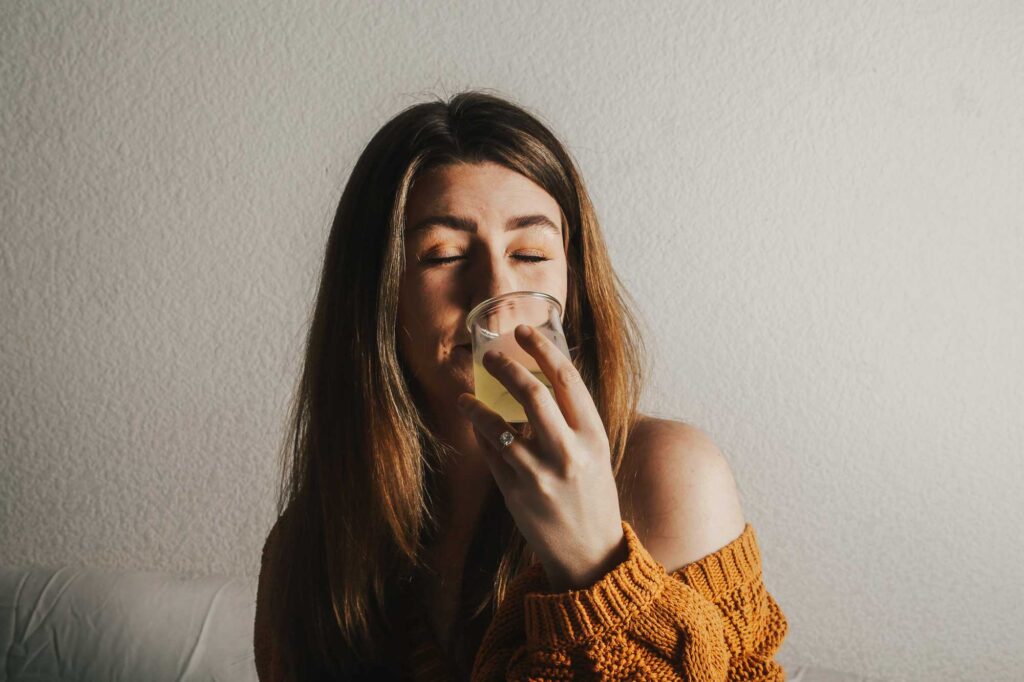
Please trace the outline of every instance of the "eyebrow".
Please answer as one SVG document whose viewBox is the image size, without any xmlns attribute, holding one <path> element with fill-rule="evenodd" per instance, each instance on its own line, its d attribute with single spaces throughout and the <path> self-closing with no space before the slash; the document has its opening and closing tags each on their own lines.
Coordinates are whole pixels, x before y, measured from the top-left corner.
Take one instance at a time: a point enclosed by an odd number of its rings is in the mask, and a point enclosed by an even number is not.
<svg viewBox="0 0 1024 682">
<path fill-rule="evenodd" d="M 452 215 L 445 214 L 429 216 L 419 221 L 414 225 L 406 230 L 406 235 L 427 230 L 437 227 L 444 227 L 476 234 L 478 227 L 472 219 Z M 561 235 L 561 230 L 548 217 L 540 214 L 534 214 L 510 218 L 506 223 L 505 231 L 534 227 L 538 227 L 552 232 L 556 235 Z"/>
</svg>

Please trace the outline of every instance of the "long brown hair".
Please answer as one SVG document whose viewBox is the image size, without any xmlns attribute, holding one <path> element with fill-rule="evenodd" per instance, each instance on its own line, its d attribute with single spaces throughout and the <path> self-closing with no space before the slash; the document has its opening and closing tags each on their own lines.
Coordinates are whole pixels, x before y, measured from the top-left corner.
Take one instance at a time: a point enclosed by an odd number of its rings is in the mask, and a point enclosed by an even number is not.
<svg viewBox="0 0 1024 682">
<path fill-rule="evenodd" d="M 303 369 L 292 401 L 282 458 L 276 545 L 283 562 L 268 620 L 279 630 L 277 646 L 293 675 L 324 676 L 373 667 L 388 658 L 387 644 L 398 630 L 393 622 L 396 597 L 421 561 L 425 539 L 438 530 L 433 512 L 439 465 L 452 451 L 432 434 L 421 411 L 421 395 L 395 348 L 399 283 L 404 267 L 404 213 L 411 184 L 420 174 L 447 163 L 498 163 L 532 180 L 552 196 L 561 208 L 569 280 L 563 326 L 572 356 L 596 404 L 607 431 L 613 467 L 621 492 L 626 483 L 625 448 L 643 385 L 645 352 L 638 324 L 612 266 L 591 201 L 571 156 L 539 117 L 497 95 L 477 90 L 410 106 L 386 123 L 364 148 L 343 191 L 327 241 L 317 295 L 306 342 Z M 503 544 L 486 602 L 496 609 L 514 575 L 536 560 L 505 509 Z"/>
</svg>

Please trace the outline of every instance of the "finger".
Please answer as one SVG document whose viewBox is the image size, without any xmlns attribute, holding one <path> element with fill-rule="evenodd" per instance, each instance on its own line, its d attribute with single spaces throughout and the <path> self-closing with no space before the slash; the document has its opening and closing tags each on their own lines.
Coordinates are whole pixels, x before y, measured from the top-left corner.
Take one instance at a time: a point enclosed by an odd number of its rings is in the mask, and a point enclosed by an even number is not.
<svg viewBox="0 0 1024 682">
<path fill-rule="evenodd" d="M 485 459 L 499 488 L 504 492 L 517 480 L 517 475 L 512 464 L 504 458 L 504 453 L 497 451 L 493 445 L 489 442 L 490 438 L 482 433 L 477 426 L 473 423 L 473 432 Z"/>
<path fill-rule="evenodd" d="M 531 474 L 536 464 L 536 458 L 530 450 L 529 440 L 518 430 L 509 424 L 497 413 L 470 394 L 462 394 L 458 402 L 461 409 L 470 420 L 485 453 L 492 465 L 492 470 L 500 471 L 505 478 L 514 480 L 524 474 Z M 514 437 L 512 443 L 507 446 L 500 446 L 499 437 L 505 431 L 510 431 Z"/>
<path fill-rule="evenodd" d="M 483 367 L 495 378 L 522 407 L 542 447 L 541 451 L 556 452 L 564 452 L 566 444 L 573 440 L 573 433 L 550 389 L 521 363 L 496 351 L 487 351 L 482 358 Z"/>
<path fill-rule="evenodd" d="M 572 430 L 577 431 L 586 425 L 600 422 L 600 414 L 586 385 L 571 359 L 544 333 L 525 324 L 517 326 L 514 331 L 516 340 L 537 362 L 540 369 L 550 382 L 557 403 L 567 424 Z"/>
</svg>

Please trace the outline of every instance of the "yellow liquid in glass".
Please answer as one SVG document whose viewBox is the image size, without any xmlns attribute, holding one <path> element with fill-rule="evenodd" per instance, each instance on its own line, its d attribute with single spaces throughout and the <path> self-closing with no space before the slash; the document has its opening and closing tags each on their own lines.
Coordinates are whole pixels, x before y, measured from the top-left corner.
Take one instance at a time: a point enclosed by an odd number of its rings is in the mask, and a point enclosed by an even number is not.
<svg viewBox="0 0 1024 682">
<path fill-rule="evenodd" d="M 484 367 L 478 358 L 474 358 L 474 365 L 475 397 L 504 418 L 508 423 L 521 423 L 529 421 L 523 407 L 508 391 L 503 384 Z M 554 390 L 546 375 L 539 369 L 531 369 L 531 374 L 548 387 L 549 392 L 554 396 Z"/>
</svg>

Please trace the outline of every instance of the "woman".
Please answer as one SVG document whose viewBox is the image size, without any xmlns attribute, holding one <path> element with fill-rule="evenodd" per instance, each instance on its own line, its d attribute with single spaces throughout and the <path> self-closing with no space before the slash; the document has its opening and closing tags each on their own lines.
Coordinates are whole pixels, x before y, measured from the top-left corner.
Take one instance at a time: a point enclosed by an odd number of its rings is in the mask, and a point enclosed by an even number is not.
<svg viewBox="0 0 1024 682">
<path fill-rule="evenodd" d="M 450 99 L 411 106 L 388 122 L 367 145 L 344 188 L 328 240 L 302 374 L 293 405 L 276 520 L 263 548 L 254 639 L 260 680 L 362 679 L 479 680 L 531 679 L 782 680 L 785 672 L 773 658 L 787 631 L 786 619 L 763 585 L 757 541 L 745 520 L 729 465 L 709 437 L 690 425 L 638 415 L 644 347 L 604 246 L 593 207 L 569 153 L 536 117 L 500 97 L 468 91 Z M 464 319 L 477 302 L 516 289 L 543 291 L 559 300 L 572 362 L 523 324 L 515 337 L 552 381 L 555 397 L 516 361 L 485 357 L 484 365 L 524 407 L 530 423 L 516 430 L 473 397 L 472 358 Z"/>
</svg>

